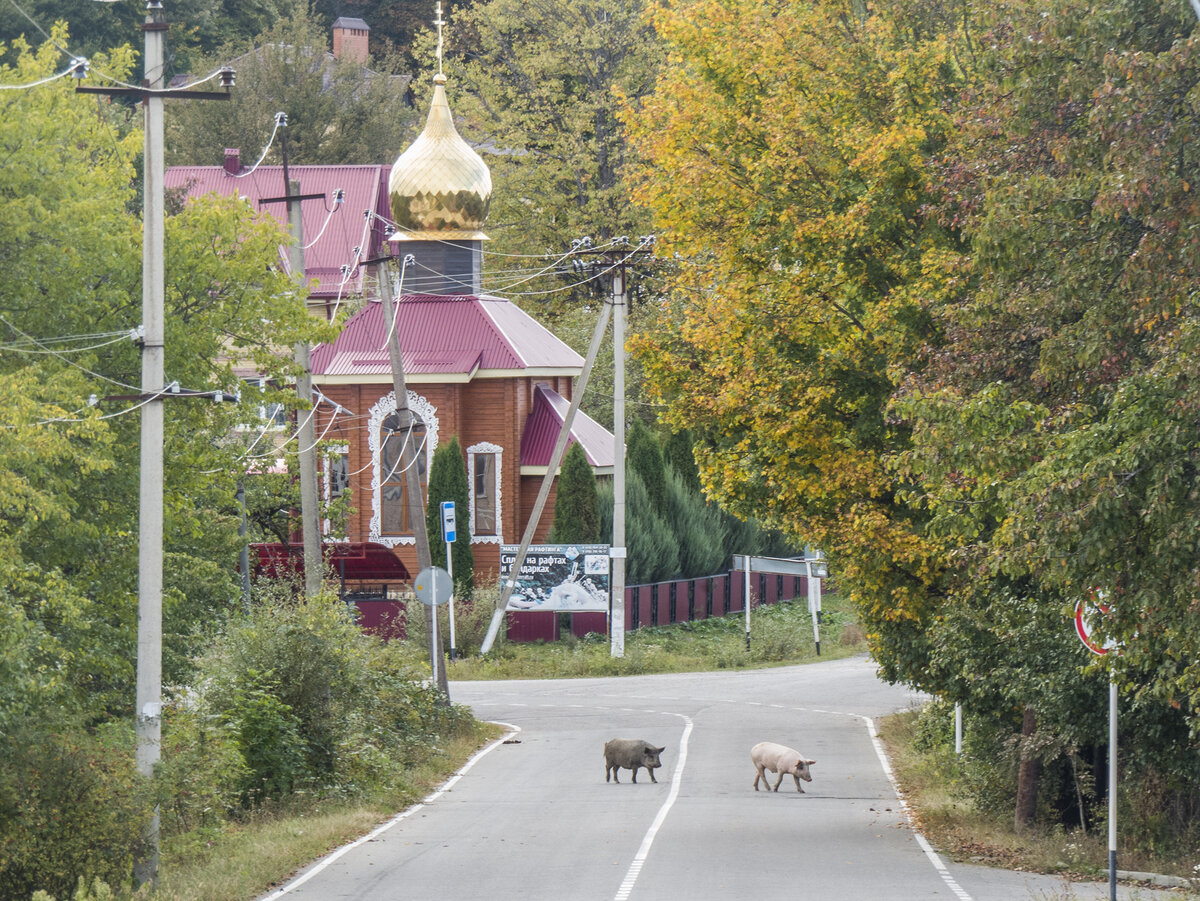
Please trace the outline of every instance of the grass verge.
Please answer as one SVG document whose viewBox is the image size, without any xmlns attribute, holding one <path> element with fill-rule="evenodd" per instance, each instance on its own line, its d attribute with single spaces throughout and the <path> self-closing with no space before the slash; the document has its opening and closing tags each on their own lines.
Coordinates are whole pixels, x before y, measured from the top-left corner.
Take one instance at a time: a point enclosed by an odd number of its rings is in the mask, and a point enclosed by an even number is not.
<svg viewBox="0 0 1200 901">
<path fill-rule="evenodd" d="M 488 657 L 466 656 L 446 664 L 450 680 L 574 678 L 682 672 L 694 672 L 787 665 L 848 656 L 865 650 L 864 636 L 846 602 L 836 596 L 826 595 L 823 601 L 820 658 L 816 652 L 811 617 L 803 600 L 758 606 L 751 609 L 750 650 L 746 648 L 744 616 L 734 614 L 660 627 L 645 627 L 626 633 L 624 657 L 611 657 L 609 636 L 593 634 L 582 639 L 567 635 L 561 641 L 542 643 L 502 642 Z M 410 640 L 423 652 L 423 636 L 415 633 Z"/>
<path fill-rule="evenodd" d="M 294 799 L 284 807 L 259 810 L 236 825 L 227 827 L 199 842 L 192 840 L 184 847 L 166 842 L 162 850 L 161 879 L 154 897 L 163 901 L 240 901 L 261 896 L 286 881 L 298 869 L 362 835 L 423 798 L 453 774 L 480 746 L 504 733 L 500 727 L 477 722 L 455 735 L 441 752 L 433 754 L 419 767 L 408 772 L 402 787 L 392 794 L 366 800 Z"/>
<path fill-rule="evenodd" d="M 1016 833 L 1012 819 L 980 812 L 953 789 L 960 768 L 953 752 L 941 747 L 922 751 L 917 740 L 918 711 L 906 711 L 878 720 L 878 733 L 885 746 L 916 827 L 944 854 L 954 860 L 1022 871 L 1061 875 L 1072 881 L 1107 881 L 1108 834 L 1101 829 L 1085 830 L 1040 826 Z M 1195 877 L 1191 862 L 1118 848 L 1119 869 L 1187 878 Z M 1185 897 L 1200 897 L 1193 892 Z"/>
</svg>

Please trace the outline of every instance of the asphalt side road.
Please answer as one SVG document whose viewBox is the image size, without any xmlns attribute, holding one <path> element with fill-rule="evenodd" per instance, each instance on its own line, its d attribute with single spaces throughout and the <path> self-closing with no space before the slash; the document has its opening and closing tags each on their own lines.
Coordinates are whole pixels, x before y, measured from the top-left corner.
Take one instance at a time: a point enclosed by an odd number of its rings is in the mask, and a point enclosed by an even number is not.
<svg viewBox="0 0 1200 901">
<path fill-rule="evenodd" d="M 879 681 L 867 657 L 774 669 L 593 679 L 452 683 L 451 698 L 472 708 L 478 718 L 506 724 L 510 734 L 476 754 L 442 789 L 354 843 L 313 864 L 267 898 L 379 900 L 469 893 L 500 901 L 535 898 L 597 901 L 767 899 L 1038 901 L 1109 899 L 1108 884 L 1068 884 L 1062 879 L 949 862 L 911 827 L 874 728 L 874 718 L 921 703 L 921 697 Z M 802 793 L 787 776 L 777 792 L 755 791 L 750 747 L 763 740 L 781 743 L 816 761 Z M 665 749 L 653 782 L 642 769 L 635 785 L 623 769 L 620 783 L 605 782 L 603 744 L 615 737 L 644 739 Z M 1118 897 L 1127 901 L 1180 898 L 1176 892 L 1119 886 Z"/>
</svg>

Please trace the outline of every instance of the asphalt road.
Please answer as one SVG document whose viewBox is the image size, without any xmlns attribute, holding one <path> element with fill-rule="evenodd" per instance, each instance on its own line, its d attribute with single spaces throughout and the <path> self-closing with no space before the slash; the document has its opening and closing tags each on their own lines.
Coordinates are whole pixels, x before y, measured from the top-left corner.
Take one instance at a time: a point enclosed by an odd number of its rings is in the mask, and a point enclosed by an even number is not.
<svg viewBox="0 0 1200 901">
<path fill-rule="evenodd" d="M 1020 901 L 1109 898 L 1107 885 L 1066 885 L 1062 879 L 949 863 L 912 828 L 891 779 L 885 755 L 874 735 L 873 718 L 919 703 L 919 697 L 880 682 L 867 658 L 767 670 L 578 680 L 453 683 L 453 702 L 471 706 L 478 718 L 508 724 L 512 733 L 477 755 L 439 791 L 365 837 L 307 869 L 268 898 L 373 901 L 467 897 L 596 901 L 767 899 Z M 749 748 L 762 739 L 789 745 L 817 761 L 801 794 L 788 776 L 777 793 L 754 790 Z M 602 744 L 613 737 L 643 738 L 667 748 L 653 784 L 642 769 L 636 785 L 622 769 L 621 784 L 605 783 Z M 1152 899 L 1166 893 L 1120 887 L 1120 899 Z"/>
</svg>

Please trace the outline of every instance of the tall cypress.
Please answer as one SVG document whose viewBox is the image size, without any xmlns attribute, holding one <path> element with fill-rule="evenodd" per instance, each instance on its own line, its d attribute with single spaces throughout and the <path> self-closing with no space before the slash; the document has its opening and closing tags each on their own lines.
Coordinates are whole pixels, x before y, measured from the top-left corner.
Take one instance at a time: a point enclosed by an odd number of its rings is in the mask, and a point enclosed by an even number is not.
<svg viewBox="0 0 1200 901">
<path fill-rule="evenodd" d="M 550 541 L 554 543 L 599 543 L 604 541 L 601 531 L 597 495 L 596 478 L 581 444 L 573 443 L 565 455 L 558 479 Z"/>
<path fill-rule="evenodd" d="M 666 498 L 666 481 L 663 455 L 657 439 L 640 420 L 634 419 L 628 434 L 627 443 L 627 467 L 638 474 L 642 481 L 646 491 L 651 510 L 661 516 L 665 510 Z"/>
<path fill-rule="evenodd" d="M 453 573 L 456 593 L 463 594 L 473 591 L 474 564 L 469 527 L 469 489 L 464 456 L 456 435 L 435 450 L 429 474 L 427 511 L 426 515 L 432 563 L 436 566 L 446 567 L 446 546 L 442 538 L 441 502 L 453 501 L 455 505 L 456 523 L 456 538 L 452 545 Z"/>
</svg>

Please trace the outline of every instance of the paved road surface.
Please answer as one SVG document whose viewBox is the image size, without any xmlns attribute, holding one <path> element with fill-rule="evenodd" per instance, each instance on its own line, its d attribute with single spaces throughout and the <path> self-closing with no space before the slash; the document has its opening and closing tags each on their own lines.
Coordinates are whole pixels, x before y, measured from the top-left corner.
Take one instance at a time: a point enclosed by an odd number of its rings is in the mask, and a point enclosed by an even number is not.
<svg viewBox="0 0 1200 901">
<path fill-rule="evenodd" d="M 873 729 L 873 718 L 920 702 L 910 692 L 878 682 L 872 663 L 862 657 L 780 669 L 604 679 L 453 683 L 452 700 L 472 707 L 477 717 L 511 725 L 509 740 L 486 748 L 440 791 L 359 842 L 314 865 L 270 898 L 372 901 L 469 897 L 587 901 L 715 901 L 719 899 L 846 901 L 941 899 L 972 901 L 1108 899 L 1108 885 L 1069 886 L 1060 879 L 949 863 L 909 826 Z M 801 795 L 789 777 L 777 793 L 755 792 L 748 748 L 763 739 L 794 746 L 817 761 Z M 644 738 L 667 748 L 655 785 L 642 770 L 636 785 L 623 770 L 621 784 L 605 783 L 602 745 L 612 737 Z M 1120 899 L 1179 898 L 1167 893 L 1121 887 Z"/>
</svg>

